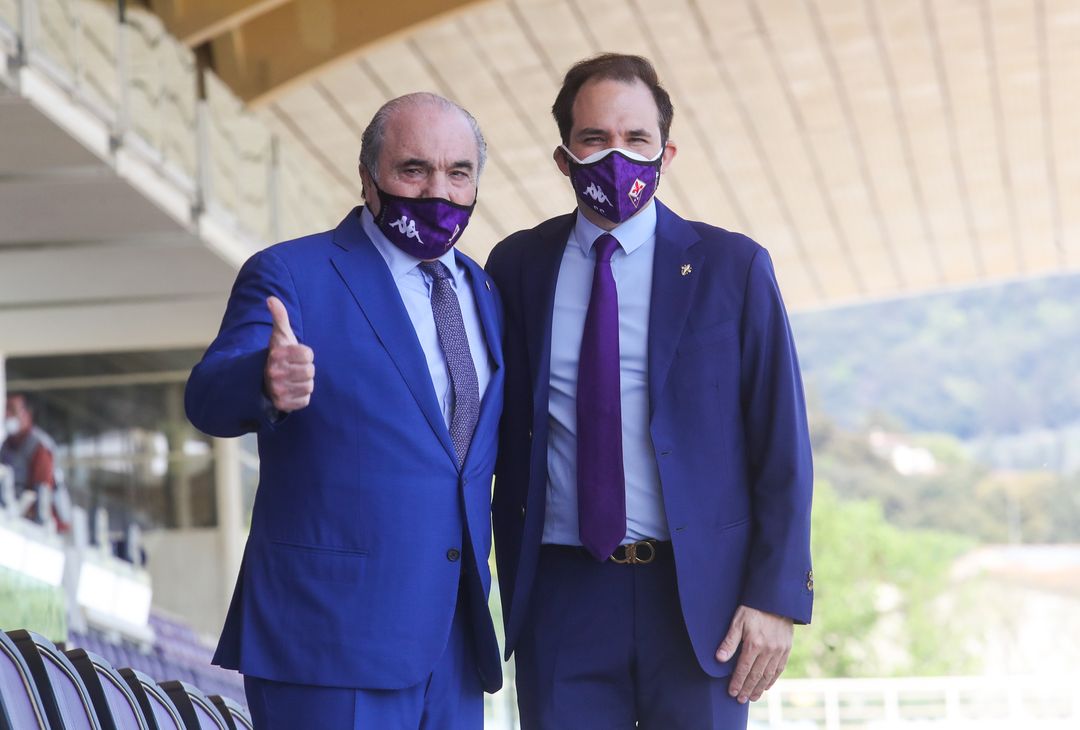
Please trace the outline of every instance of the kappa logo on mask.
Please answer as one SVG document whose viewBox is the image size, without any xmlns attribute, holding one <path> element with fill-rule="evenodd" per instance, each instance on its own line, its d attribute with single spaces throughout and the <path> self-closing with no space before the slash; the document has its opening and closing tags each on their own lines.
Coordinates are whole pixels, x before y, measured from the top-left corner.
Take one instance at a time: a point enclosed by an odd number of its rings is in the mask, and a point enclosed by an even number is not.
<svg viewBox="0 0 1080 730">
<path fill-rule="evenodd" d="M 635 179 L 628 193 L 628 196 L 636 208 L 640 205 L 642 194 L 646 187 L 646 183 L 639 178 Z"/>
<path fill-rule="evenodd" d="M 591 198 L 598 203 L 611 204 L 609 199 L 596 183 L 591 183 L 585 190 L 583 194 Z"/>
<path fill-rule="evenodd" d="M 417 230 L 415 221 L 403 215 L 400 219 L 389 223 L 389 226 L 394 228 L 410 239 L 414 238 L 423 245 L 423 242 Z"/>
</svg>

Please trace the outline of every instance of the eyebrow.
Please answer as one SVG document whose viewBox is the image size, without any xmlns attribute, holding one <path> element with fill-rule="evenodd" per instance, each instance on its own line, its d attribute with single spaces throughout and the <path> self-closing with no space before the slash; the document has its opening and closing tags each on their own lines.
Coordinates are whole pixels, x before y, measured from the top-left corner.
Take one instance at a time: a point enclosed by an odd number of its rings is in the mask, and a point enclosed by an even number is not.
<svg viewBox="0 0 1080 730">
<path fill-rule="evenodd" d="M 397 168 L 412 167 L 418 167 L 429 168 L 433 167 L 431 161 L 421 158 L 409 158 L 399 162 Z M 450 169 L 462 169 L 473 170 L 475 166 L 474 162 L 468 159 L 456 161 L 450 165 Z"/>
<path fill-rule="evenodd" d="M 576 137 L 596 135 L 607 137 L 609 136 L 608 131 L 600 128 L 583 128 L 577 132 Z M 628 136 L 652 137 L 653 135 L 648 129 L 642 128 L 632 129 L 627 131 Z"/>
</svg>

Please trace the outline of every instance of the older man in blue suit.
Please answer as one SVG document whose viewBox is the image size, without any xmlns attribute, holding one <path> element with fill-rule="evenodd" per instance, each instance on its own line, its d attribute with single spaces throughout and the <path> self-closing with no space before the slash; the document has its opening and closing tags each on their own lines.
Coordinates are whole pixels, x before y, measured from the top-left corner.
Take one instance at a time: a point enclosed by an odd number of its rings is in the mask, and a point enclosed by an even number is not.
<svg viewBox="0 0 1080 730">
<path fill-rule="evenodd" d="M 674 108 L 647 59 L 611 54 L 583 61 L 569 70 L 553 107 L 562 140 L 553 157 L 577 194 L 577 211 L 516 234 L 497 245 L 486 264 L 505 302 L 507 385 L 493 508 L 496 549 L 509 653 L 516 650 L 517 682 L 523 729 L 620 728 L 724 730 L 746 726 L 748 701 L 758 699 L 784 669 L 795 624 L 810 621 L 813 583 L 809 551 L 812 466 L 804 404 L 795 350 L 769 255 L 745 236 L 680 217 L 652 197 L 677 152 L 669 134 Z"/>
<path fill-rule="evenodd" d="M 500 304 L 489 276 L 454 247 L 473 209 L 486 149 L 472 115 L 445 99 L 428 93 L 392 99 L 377 112 L 363 135 L 360 171 L 367 206 L 352 210 L 336 229 L 270 247 L 253 256 L 238 274 L 219 333 L 189 379 L 186 395 L 187 416 L 199 429 L 222 438 L 257 432 L 261 467 L 248 544 L 214 662 L 244 673 L 249 704 L 258 728 L 480 729 L 483 723 L 483 690 L 494 691 L 502 684 L 498 649 L 486 600 L 489 591 L 490 491 L 503 389 Z"/>
</svg>

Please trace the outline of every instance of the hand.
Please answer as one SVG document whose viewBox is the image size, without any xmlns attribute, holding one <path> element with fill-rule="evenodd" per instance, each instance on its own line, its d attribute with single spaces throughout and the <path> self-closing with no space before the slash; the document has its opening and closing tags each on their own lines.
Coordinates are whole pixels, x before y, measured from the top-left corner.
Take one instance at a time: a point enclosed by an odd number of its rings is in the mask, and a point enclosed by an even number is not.
<svg viewBox="0 0 1080 730">
<path fill-rule="evenodd" d="M 312 349 L 299 343 L 291 328 L 285 307 L 278 298 L 271 296 L 266 301 L 273 320 L 273 328 L 269 342 L 269 350 L 264 371 L 264 389 L 276 409 L 286 413 L 302 409 L 308 405 L 314 388 L 314 355 Z"/>
<path fill-rule="evenodd" d="M 740 605 L 733 618 L 730 629 L 716 652 L 717 660 L 723 662 L 731 658 L 741 642 L 742 650 L 738 662 L 729 682 L 729 695 L 737 698 L 739 703 L 745 703 L 749 700 L 756 701 L 769 689 L 784 670 L 792 646 L 793 624 L 792 619 Z"/>
</svg>

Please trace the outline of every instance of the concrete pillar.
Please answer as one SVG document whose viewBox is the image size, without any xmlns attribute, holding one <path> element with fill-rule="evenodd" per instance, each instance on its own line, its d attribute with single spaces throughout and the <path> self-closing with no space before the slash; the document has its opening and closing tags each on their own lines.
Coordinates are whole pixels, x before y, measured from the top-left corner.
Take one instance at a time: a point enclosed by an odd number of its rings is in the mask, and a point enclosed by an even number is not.
<svg viewBox="0 0 1080 730">
<path fill-rule="evenodd" d="M 193 431 L 185 416 L 183 403 L 184 393 L 184 385 L 177 383 L 166 386 L 165 397 L 166 422 L 165 426 L 166 436 L 169 445 L 170 465 L 166 480 L 166 493 L 169 504 L 169 513 L 173 526 L 180 529 L 192 528 L 193 520 L 191 478 L 191 471 L 188 460 L 184 456 L 184 443 Z"/>
<path fill-rule="evenodd" d="M 214 438 L 213 443 L 215 474 L 215 489 L 221 559 L 224 605 L 227 609 L 242 559 L 245 538 L 243 527 L 244 521 L 242 491 L 242 468 L 240 456 L 241 445 L 238 439 Z"/>
</svg>

